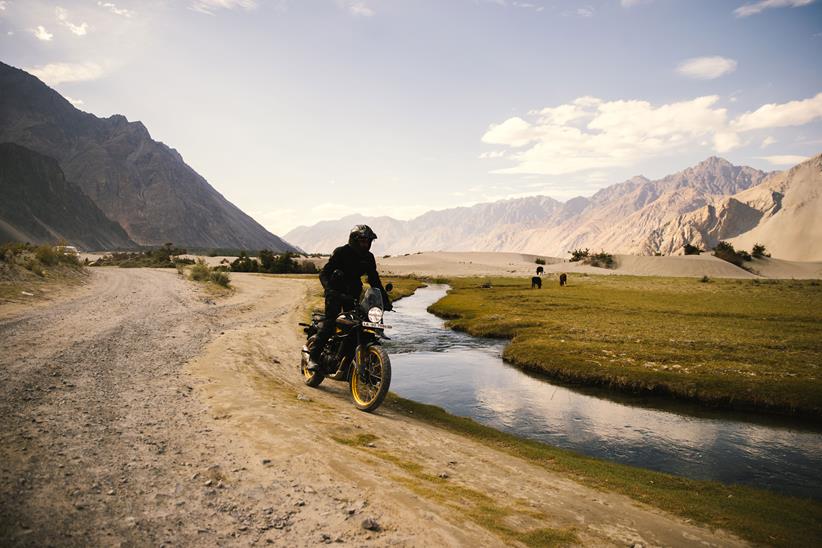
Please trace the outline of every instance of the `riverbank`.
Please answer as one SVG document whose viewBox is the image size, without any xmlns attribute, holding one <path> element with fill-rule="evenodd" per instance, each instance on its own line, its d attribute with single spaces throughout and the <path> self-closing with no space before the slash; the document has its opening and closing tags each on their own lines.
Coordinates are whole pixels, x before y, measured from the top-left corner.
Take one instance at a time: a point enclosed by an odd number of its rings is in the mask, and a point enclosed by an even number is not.
<svg viewBox="0 0 822 548">
<path fill-rule="evenodd" d="M 486 446 L 596 489 L 619 493 L 643 504 L 647 504 L 695 522 L 732 531 L 752 543 L 773 546 L 817 546 L 822 538 L 822 504 L 814 501 L 780 495 L 763 490 L 711 481 L 694 480 L 593 458 L 538 442 L 520 438 L 480 424 L 468 418 L 454 416 L 437 407 L 416 402 L 391 394 L 385 402 L 388 406 L 421 422 L 465 437 Z"/>
<path fill-rule="evenodd" d="M 567 288 L 548 282 L 543 290 L 530 290 L 525 280 L 509 278 L 455 278 L 450 280 L 453 290 L 428 310 L 448 320 L 448 326 L 476 335 L 511 339 L 502 356 L 513 364 L 563 382 L 605 386 L 610 389 L 674 397 L 713 406 L 797 415 L 818 421 L 822 416 L 822 382 L 819 378 L 819 365 L 822 361 L 822 288 L 817 281 L 708 280 L 571 275 Z"/>
</svg>

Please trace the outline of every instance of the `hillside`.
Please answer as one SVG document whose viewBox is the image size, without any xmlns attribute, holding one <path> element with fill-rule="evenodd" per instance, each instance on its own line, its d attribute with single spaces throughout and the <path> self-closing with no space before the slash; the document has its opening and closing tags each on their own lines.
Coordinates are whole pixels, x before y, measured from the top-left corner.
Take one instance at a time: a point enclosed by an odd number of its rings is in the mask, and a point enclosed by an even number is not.
<svg viewBox="0 0 822 548">
<path fill-rule="evenodd" d="M 159 245 L 170 241 L 183 246 L 206 248 L 220 247 L 254 249 L 268 248 L 276 251 L 295 250 L 292 246 L 269 232 L 226 199 L 186 163 L 177 151 L 153 139 L 142 123 L 129 121 L 122 115 L 100 118 L 78 110 L 59 94 L 28 73 L 0 62 L 0 142 L 13 142 L 57 160 L 67 179 L 77 184 L 107 217 L 121 225 L 132 240 L 142 245 Z"/>
<path fill-rule="evenodd" d="M 401 221 L 387 217 L 371 218 L 354 215 L 335 221 L 326 221 L 310 227 L 300 227 L 288 233 L 285 238 L 306 250 L 328 252 L 342 241 L 351 225 L 360 222 L 370 223 L 381 237 L 375 244 L 376 253 L 400 254 L 421 251 L 500 251 L 565 256 L 568 250 L 587 247 L 625 254 L 675 253 L 682 245 L 658 231 L 678 216 L 697 210 L 722 198 L 756 186 L 766 177 L 766 173 L 749 167 L 735 166 L 720 158 L 712 157 L 697 165 L 655 181 L 639 176 L 603 189 L 590 197 L 578 197 L 562 203 L 545 196 L 523 198 L 429 212 L 408 221 Z"/>
<path fill-rule="evenodd" d="M 63 240 L 82 249 L 122 249 L 136 247 L 121 226 L 107 218 L 99 208 L 74 184 L 66 180 L 62 171 L 55 160 L 15 144 L 3 142 L 0 146 L 0 241 L 18 241 L 34 243 L 52 243 Z"/>
</svg>

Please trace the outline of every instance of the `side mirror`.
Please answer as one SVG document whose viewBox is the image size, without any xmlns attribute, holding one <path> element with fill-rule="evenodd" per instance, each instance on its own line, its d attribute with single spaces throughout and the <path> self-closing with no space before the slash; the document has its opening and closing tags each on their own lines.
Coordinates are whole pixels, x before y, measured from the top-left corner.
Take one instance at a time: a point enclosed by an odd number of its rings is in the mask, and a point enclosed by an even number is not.
<svg viewBox="0 0 822 548">
<path fill-rule="evenodd" d="M 390 282 L 388 282 L 385 286 L 384 288 L 387 293 L 390 293 L 393 289 L 393 284 Z"/>
</svg>

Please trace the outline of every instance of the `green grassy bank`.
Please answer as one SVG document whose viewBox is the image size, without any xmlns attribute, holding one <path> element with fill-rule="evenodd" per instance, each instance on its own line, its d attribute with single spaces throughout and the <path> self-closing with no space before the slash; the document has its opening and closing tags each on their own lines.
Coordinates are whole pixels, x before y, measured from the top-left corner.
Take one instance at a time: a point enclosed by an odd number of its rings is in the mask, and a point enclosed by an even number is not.
<svg viewBox="0 0 822 548">
<path fill-rule="evenodd" d="M 770 280 L 711 280 L 705 283 L 695 279 L 612 276 L 572 276 L 564 289 L 548 277 L 542 290 L 530 290 L 529 280 L 512 278 L 461 278 L 449 280 L 453 290 L 428 310 L 448 320 L 451 327 L 476 335 L 511 338 L 503 357 L 515 365 L 565 382 L 604 386 L 627 391 L 667 395 L 718 406 L 796 414 L 817 420 L 822 418 L 822 382 L 819 377 L 822 364 L 822 286 L 816 281 Z"/>
<path fill-rule="evenodd" d="M 756 544 L 774 546 L 818 546 L 822 540 L 822 504 L 814 501 L 779 495 L 767 491 L 709 481 L 692 480 L 588 457 L 531 440 L 525 440 L 480 424 L 470 419 L 453 416 L 438 407 L 422 404 L 398 397 L 392 393 L 386 401 L 388 406 L 419 421 L 463 435 L 473 440 L 563 475 L 590 487 L 620 493 L 638 501 L 693 521 L 713 527 L 722 528 Z M 429 487 L 432 491 L 431 500 L 437 500 L 436 482 L 431 480 Z M 543 544 L 526 542 L 529 546 Z"/>
</svg>

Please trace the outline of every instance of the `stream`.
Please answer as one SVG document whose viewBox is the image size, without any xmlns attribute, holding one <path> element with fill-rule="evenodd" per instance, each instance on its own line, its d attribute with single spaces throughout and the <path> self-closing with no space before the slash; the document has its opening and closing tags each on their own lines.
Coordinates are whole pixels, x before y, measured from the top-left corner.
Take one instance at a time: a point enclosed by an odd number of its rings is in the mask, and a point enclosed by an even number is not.
<svg viewBox="0 0 822 548">
<path fill-rule="evenodd" d="M 427 307 L 444 296 L 449 286 L 431 285 L 397 302 L 385 322 L 394 326 L 387 334 L 393 339 L 386 344 L 393 366 L 391 389 L 402 397 L 438 406 L 455 415 L 469 417 L 485 425 L 520 436 L 595 457 L 691 478 L 743 484 L 791 495 L 822 500 L 822 434 L 819 429 L 784 419 L 730 412 L 706 411 L 697 405 L 676 403 L 672 408 L 661 408 L 645 398 L 608 394 L 603 390 L 569 388 L 524 372 L 500 359 L 506 340 L 475 337 L 446 328 L 443 321 L 427 311 Z"/>
</svg>

